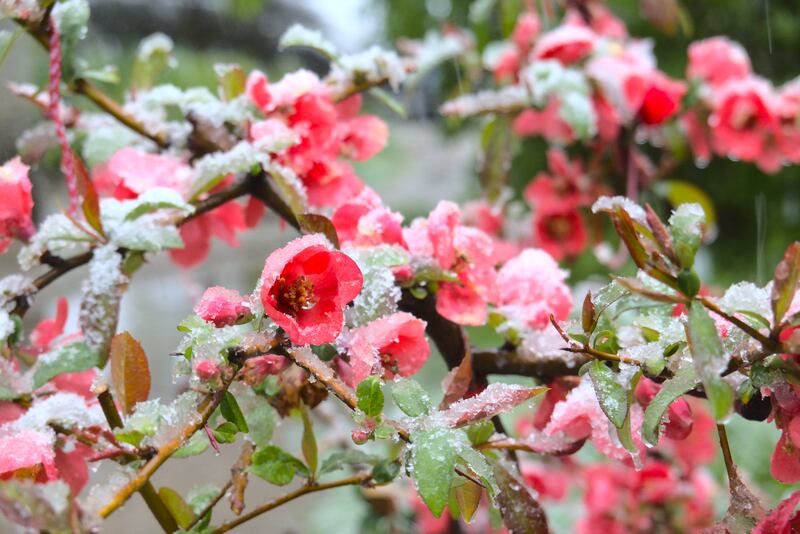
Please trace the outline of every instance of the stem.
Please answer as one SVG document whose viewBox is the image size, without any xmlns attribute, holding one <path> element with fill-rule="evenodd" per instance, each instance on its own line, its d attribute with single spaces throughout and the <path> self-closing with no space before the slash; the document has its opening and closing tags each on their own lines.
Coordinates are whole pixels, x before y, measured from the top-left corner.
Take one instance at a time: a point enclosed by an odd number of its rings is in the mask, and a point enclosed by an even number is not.
<svg viewBox="0 0 800 534">
<path fill-rule="evenodd" d="M 583 345 L 581 348 L 566 347 L 562 349 L 568 352 L 577 353 L 581 353 L 589 355 L 596 359 L 604 360 L 608 361 L 625 363 L 639 366 L 643 363 L 637 359 L 615 354 L 609 353 L 595 349 L 587 345 Z"/>
<path fill-rule="evenodd" d="M 729 482 L 729 484 L 732 488 L 738 481 L 738 475 L 734 461 L 733 461 L 729 443 L 725 426 L 721 424 L 717 424 L 717 430 L 719 437 L 720 445 L 722 452 Z"/>
<path fill-rule="evenodd" d="M 179 527 L 171 513 L 166 506 L 149 480 L 148 480 L 139 488 L 139 492 L 150 510 L 164 531 L 170 533 L 177 531 Z M 98 399 L 106 419 L 111 429 L 123 427 L 123 421 L 117 409 L 112 395 L 111 395 L 107 385 L 98 393 Z"/>
<path fill-rule="evenodd" d="M 709 310 L 722 317 L 735 325 L 749 335 L 760 342 L 764 347 L 774 353 L 780 348 L 776 342 L 756 329 L 734 315 L 729 314 L 720 309 L 714 302 L 705 297 L 698 297 L 696 300 Z"/>
<path fill-rule="evenodd" d="M 230 479 L 220 490 L 216 496 L 211 500 L 201 512 L 197 514 L 193 521 L 187 526 L 186 531 L 191 531 L 193 527 L 201 521 L 205 516 L 211 512 L 216 505 L 225 495 L 232 485 L 232 481 Z"/>
<path fill-rule="evenodd" d="M 363 485 L 371 480 L 371 473 L 362 473 L 347 478 L 332 482 L 320 484 L 303 486 L 295 490 L 266 503 L 254 509 L 250 512 L 222 525 L 212 532 L 212 534 L 221 534 L 229 531 L 241 524 L 293 500 L 308 494 L 340 487 L 354 485 Z"/>
</svg>

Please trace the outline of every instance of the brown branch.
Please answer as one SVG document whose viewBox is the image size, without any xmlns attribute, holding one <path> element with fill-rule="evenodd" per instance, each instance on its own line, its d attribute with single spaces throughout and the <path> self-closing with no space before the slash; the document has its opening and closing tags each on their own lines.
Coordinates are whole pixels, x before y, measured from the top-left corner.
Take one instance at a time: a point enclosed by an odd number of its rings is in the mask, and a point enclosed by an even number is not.
<svg viewBox="0 0 800 534">
<path fill-rule="evenodd" d="M 256 508 L 250 512 L 222 525 L 212 532 L 212 534 L 221 534 L 229 531 L 241 524 L 302 496 L 321 491 L 346 486 L 367 484 L 371 481 L 372 473 L 362 473 L 353 476 L 332 482 L 312 485 L 306 485 L 266 503 Z"/>
</svg>

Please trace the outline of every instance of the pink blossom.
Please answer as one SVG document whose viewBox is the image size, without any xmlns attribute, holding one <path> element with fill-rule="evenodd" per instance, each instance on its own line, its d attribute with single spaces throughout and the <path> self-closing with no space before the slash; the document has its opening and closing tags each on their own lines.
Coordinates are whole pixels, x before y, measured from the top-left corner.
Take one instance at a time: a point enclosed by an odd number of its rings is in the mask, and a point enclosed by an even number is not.
<svg viewBox="0 0 800 534">
<path fill-rule="evenodd" d="M 680 120 L 688 141 L 689 146 L 694 154 L 695 158 L 701 165 L 705 165 L 710 161 L 712 153 L 710 133 L 706 117 L 698 110 L 692 110 L 682 115 Z"/>
<path fill-rule="evenodd" d="M 365 161 L 371 158 L 385 147 L 388 141 L 388 127 L 386 123 L 374 115 L 361 115 L 340 123 L 341 146 L 340 150 L 342 155 L 355 161 Z"/>
<path fill-rule="evenodd" d="M 28 176 L 29 167 L 23 163 L 20 157 L 8 161 L 0 167 L 0 208 L 0 255 L 10 246 L 12 237 L 27 240 L 34 234 L 35 230 L 32 220 L 33 200 L 31 194 L 32 185 Z"/>
<path fill-rule="evenodd" d="M 511 38 L 517 48 L 522 51 L 526 50 L 531 46 L 538 36 L 541 29 L 541 24 L 537 14 L 533 11 L 526 11 L 518 17 L 515 28 L 512 33 Z"/>
<path fill-rule="evenodd" d="M 742 46 L 726 37 L 713 37 L 694 42 L 690 45 L 688 51 L 689 60 L 686 77 L 700 79 L 712 85 L 718 86 L 731 80 L 739 80 L 747 78 L 751 72 L 750 59 Z"/>
<path fill-rule="evenodd" d="M 549 253 L 554 259 L 561 260 L 565 257 L 577 256 L 585 249 L 588 243 L 588 234 L 582 215 L 574 208 L 566 207 L 560 210 L 554 209 L 548 211 L 538 210 L 534 213 L 533 224 L 533 235 L 537 246 Z"/>
<path fill-rule="evenodd" d="M 68 302 L 66 298 L 60 297 L 57 304 L 57 309 L 55 318 L 42 320 L 33 330 L 30 335 L 30 340 L 34 348 L 39 352 L 45 352 L 49 350 L 53 341 L 63 334 L 68 315 Z"/>
<path fill-rule="evenodd" d="M 241 296 L 238 291 L 217 286 L 206 289 L 199 303 L 195 306 L 194 311 L 199 317 L 205 321 L 213 323 L 218 328 L 235 324 L 244 317 L 250 315 L 251 311 L 248 299 Z"/>
<path fill-rule="evenodd" d="M 395 244 L 404 246 L 402 223 L 402 215 L 398 214 L 383 206 L 379 196 L 370 188 L 364 188 L 356 198 L 339 206 L 331 219 L 337 232 L 341 244 L 351 244 L 357 246 L 375 246 L 381 244 Z"/>
<path fill-rule="evenodd" d="M 160 187 L 171 189 L 185 195 L 192 182 L 191 170 L 182 159 L 169 155 L 148 153 L 136 148 L 126 147 L 118 151 L 104 164 L 95 167 L 93 179 L 99 194 L 103 196 L 112 196 L 120 200 L 137 198 L 141 194 L 153 188 Z"/>
<path fill-rule="evenodd" d="M 586 27 L 573 25 L 563 25 L 542 35 L 536 44 L 533 51 L 533 57 L 540 60 L 549 59 L 555 59 L 566 65 L 574 63 L 579 61 L 591 53 L 595 45 L 597 37 L 595 33 Z"/>
<path fill-rule="evenodd" d="M 288 359 L 282 355 L 267 354 L 247 359 L 244 364 L 242 377 L 244 382 L 252 386 L 256 386 L 262 384 L 268 375 L 277 375 L 287 367 L 290 363 Z"/>
<path fill-rule="evenodd" d="M 202 381 L 213 381 L 220 377 L 221 370 L 219 364 L 211 360 L 201 360 L 194 365 L 194 371 L 197 377 Z"/>
<path fill-rule="evenodd" d="M 425 323 L 412 315 L 404 312 L 397 312 L 351 331 L 348 349 L 352 371 L 351 385 L 354 386 L 368 376 L 376 373 L 385 378 L 389 379 L 395 376 L 411 376 L 420 370 L 427 359 L 430 350 L 425 334 Z"/>
<path fill-rule="evenodd" d="M 618 40 L 625 40 L 628 36 L 628 32 L 623 21 L 618 18 L 603 4 L 591 2 L 583 5 L 589 11 L 590 17 L 590 21 L 588 25 L 583 15 L 578 9 L 572 8 L 568 9 L 564 20 L 564 24 L 576 26 L 590 27 L 596 34 L 609 37 Z"/>
<path fill-rule="evenodd" d="M 686 87 L 684 83 L 670 79 L 658 71 L 654 71 L 646 78 L 631 77 L 625 83 L 625 90 L 629 108 L 635 111 L 638 119 L 644 124 L 650 126 L 659 125 L 675 114 L 679 107 L 680 101 L 686 92 Z"/>
<path fill-rule="evenodd" d="M 363 280 L 361 272 L 355 262 L 346 255 L 333 249 L 322 235 L 314 234 L 295 239 L 282 248 L 275 251 L 267 258 L 261 277 L 261 301 L 268 316 L 284 329 L 292 342 L 299 345 L 328 343 L 334 341 L 342 330 L 344 306 L 354 299 L 361 290 Z"/>
<path fill-rule="evenodd" d="M 530 248 L 522 251 L 519 256 L 506 263 L 500 270 L 497 276 L 497 286 L 505 290 L 499 291 L 495 302 L 500 312 L 531 328 L 542 329 L 549 324 L 549 315 L 553 314 L 557 320 L 566 320 L 572 307 L 572 299 L 569 289 L 564 282 L 568 273 L 563 271 L 552 257 L 543 250 Z"/>
<path fill-rule="evenodd" d="M 572 482 L 572 476 L 563 467 L 530 462 L 526 462 L 521 465 L 521 474 L 527 485 L 536 491 L 541 499 L 551 499 L 557 501 L 563 500 Z"/>
<path fill-rule="evenodd" d="M 189 220 L 180 227 L 180 234 L 185 246 L 181 249 L 169 249 L 169 256 L 178 265 L 185 268 L 192 267 L 201 263 L 208 257 L 211 249 L 211 238 L 216 237 L 232 247 L 239 247 L 239 242 L 235 232 L 247 229 L 249 226 L 245 218 L 244 208 L 236 202 L 228 202 L 208 212 Z"/>
<path fill-rule="evenodd" d="M 779 93 L 776 108 L 779 125 L 779 133 L 776 140 L 779 148 L 784 158 L 793 163 L 800 163 L 800 128 L 797 122 L 797 117 L 800 116 L 800 80 L 795 79 L 782 87 Z"/>
</svg>

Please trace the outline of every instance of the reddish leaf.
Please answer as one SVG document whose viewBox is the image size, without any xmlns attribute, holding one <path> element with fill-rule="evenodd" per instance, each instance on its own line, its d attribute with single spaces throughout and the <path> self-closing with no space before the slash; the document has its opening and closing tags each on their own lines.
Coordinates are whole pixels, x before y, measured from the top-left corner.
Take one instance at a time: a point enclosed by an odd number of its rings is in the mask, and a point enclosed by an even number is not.
<svg viewBox="0 0 800 534">
<path fill-rule="evenodd" d="M 545 514 L 538 502 L 516 472 L 516 468 L 505 461 L 493 461 L 493 468 L 496 481 L 500 490 L 497 496 L 497 502 L 504 522 L 509 531 L 514 534 L 548 534 L 549 530 Z"/>
<path fill-rule="evenodd" d="M 462 517 L 468 524 L 472 519 L 475 512 L 479 506 L 483 490 L 481 486 L 465 478 L 464 483 L 454 488 L 455 497 Z"/>
<path fill-rule="evenodd" d="M 323 215 L 311 213 L 297 214 L 297 219 L 300 225 L 301 231 L 305 234 L 311 234 L 322 233 L 338 250 L 340 247 L 339 239 L 335 228 L 331 220 Z"/>
<path fill-rule="evenodd" d="M 78 189 L 82 199 L 82 210 L 86 219 L 90 226 L 102 236 L 105 236 L 100 216 L 100 210 L 99 197 L 87 170 L 82 160 L 72 151 L 72 157 L 75 167 Z"/>
<path fill-rule="evenodd" d="M 788 310 L 793 300 L 800 277 L 800 242 L 795 242 L 788 247 L 782 260 L 775 268 L 771 298 L 772 306 L 774 317 L 774 325 L 776 329 L 779 327 L 784 316 Z"/>
<path fill-rule="evenodd" d="M 674 251 L 673 247 L 672 238 L 667 228 L 649 204 L 645 203 L 646 220 L 651 229 L 656 242 L 661 250 L 674 264 L 679 265 L 680 261 Z"/>
<path fill-rule="evenodd" d="M 112 337 L 110 353 L 112 381 L 116 398 L 125 413 L 131 413 L 136 403 L 147 400 L 150 390 L 151 380 L 146 353 L 136 339 L 127 332 L 122 332 Z"/>
<path fill-rule="evenodd" d="M 546 391 L 546 387 L 529 388 L 518 385 L 499 383 L 489 384 L 485 390 L 473 397 L 454 403 L 446 410 L 439 413 L 436 417 L 441 419 L 444 424 L 453 427 L 459 427 L 489 418 L 512 409 L 535 396 Z"/>
<path fill-rule="evenodd" d="M 472 352 L 467 345 L 466 352 L 460 364 L 449 372 L 442 381 L 442 387 L 444 392 L 444 396 L 439 406 L 440 411 L 446 409 L 453 403 L 463 398 L 466 394 L 473 380 Z"/>
<path fill-rule="evenodd" d="M 594 304 L 592 300 L 592 296 L 591 291 L 588 291 L 585 297 L 582 308 L 582 314 L 581 318 L 583 331 L 586 333 L 590 333 L 594 330 L 596 318 L 596 313 Z"/>
</svg>

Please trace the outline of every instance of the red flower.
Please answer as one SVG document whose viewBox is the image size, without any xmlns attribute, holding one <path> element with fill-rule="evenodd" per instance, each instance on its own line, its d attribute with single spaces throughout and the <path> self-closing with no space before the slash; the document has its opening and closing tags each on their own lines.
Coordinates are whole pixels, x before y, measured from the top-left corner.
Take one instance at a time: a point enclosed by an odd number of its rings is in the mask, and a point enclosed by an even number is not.
<svg viewBox="0 0 800 534">
<path fill-rule="evenodd" d="M 634 74 L 625 80 L 624 87 L 626 99 L 629 107 L 643 124 L 650 125 L 657 125 L 662 123 L 673 115 L 678 110 L 680 101 L 686 91 L 685 84 L 670 79 L 658 71 L 654 70 L 649 72 L 638 74 Z"/>
<path fill-rule="evenodd" d="M 275 251 L 267 258 L 261 277 L 261 290 L 260 297 L 266 314 L 285 330 L 290 340 L 297 345 L 328 343 L 334 341 L 343 328 L 343 308 L 358 295 L 362 287 L 363 279 L 357 264 L 345 254 L 334 250 L 322 235 L 316 234 L 296 239 L 282 248 Z"/>
<path fill-rule="evenodd" d="M 376 193 L 370 188 L 364 188 L 356 198 L 339 206 L 331 219 L 337 232 L 341 244 L 351 244 L 357 246 L 373 246 L 381 244 L 394 244 L 405 246 L 402 231 L 402 216 L 385 207 Z"/>
<path fill-rule="evenodd" d="M 237 291 L 217 286 L 206 289 L 199 303 L 195 306 L 194 311 L 197 315 L 205 321 L 211 322 L 218 328 L 235 324 L 242 318 L 250 315 L 251 311 L 249 303 L 247 299 L 242 297 Z"/>
<path fill-rule="evenodd" d="M 21 159 L 17 157 L 5 163 L 0 169 L 0 209 L 0 254 L 4 252 L 10 244 L 12 238 L 18 238 L 26 240 L 32 236 L 35 230 L 31 219 L 33 206 L 33 200 L 31 194 L 31 183 L 28 176 L 29 167 L 22 163 Z"/>
<path fill-rule="evenodd" d="M 366 325 L 352 330 L 348 348 L 352 373 L 348 378 L 352 387 L 375 372 L 385 378 L 390 379 L 396 376 L 411 376 L 420 370 L 426 361 L 430 350 L 425 334 L 425 323 L 408 313 L 399 312 L 376 320 Z"/>
</svg>

